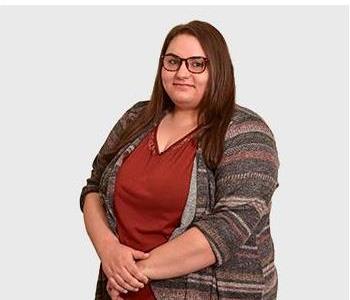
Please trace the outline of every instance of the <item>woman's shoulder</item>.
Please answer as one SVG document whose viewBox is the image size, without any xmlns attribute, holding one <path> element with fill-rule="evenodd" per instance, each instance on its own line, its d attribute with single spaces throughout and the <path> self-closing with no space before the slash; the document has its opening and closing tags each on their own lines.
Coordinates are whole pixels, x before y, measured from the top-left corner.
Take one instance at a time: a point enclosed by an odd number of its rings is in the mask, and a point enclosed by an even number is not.
<svg viewBox="0 0 350 300">
<path fill-rule="evenodd" d="M 236 122 L 237 123 L 241 122 L 245 120 L 259 120 L 264 121 L 263 117 L 257 112 L 252 109 L 237 103 L 236 102 L 234 112 L 232 116 L 232 121 Z"/>
<path fill-rule="evenodd" d="M 128 110 L 129 114 L 130 112 L 131 114 L 140 112 L 149 102 L 149 100 L 145 100 L 143 101 L 139 101 L 133 104 Z"/>
<path fill-rule="evenodd" d="M 264 133 L 270 137 L 270 138 L 274 139 L 274 135 L 270 126 L 266 120 L 261 114 L 254 110 L 245 106 L 235 103 L 235 109 L 231 118 L 231 121 L 228 128 L 228 135 L 232 137 L 232 135 L 237 135 L 240 133 L 253 133 L 259 132 Z"/>
<path fill-rule="evenodd" d="M 249 164 L 256 166 L 256 160 L 257 158 L 263 161 L 267 160 L 273 163 L 278 169 L 279 163 L 276 141 L 274 135 L 268 124 L 262 116 L 252 109 L 236 104 L 236 108 L 232 116 L 232 118 L 225 135 L 223 161 L 228 161 L 233 159 L 232 153 L 239 153 L 241 162 L 242 163 L 244 159 Z"/>
<path fill-rule="evenodd" d="M 122 119 L 124 119 L 126 123 L 127 122 L 136 118 L 140 113 L 146 106 L 149 102 L 149 100 L 144 100 L 146 101 L 139 101 L 135 103 L 124 112 Z"/>
<path fill-rule="evenodd" d="M 138 110 L 146 106 L 150 101 L 151 100 L 142 100 L 144 101 L 139 101 L 135 103 L 132 107 L 133 108 Z"/>
</svg>

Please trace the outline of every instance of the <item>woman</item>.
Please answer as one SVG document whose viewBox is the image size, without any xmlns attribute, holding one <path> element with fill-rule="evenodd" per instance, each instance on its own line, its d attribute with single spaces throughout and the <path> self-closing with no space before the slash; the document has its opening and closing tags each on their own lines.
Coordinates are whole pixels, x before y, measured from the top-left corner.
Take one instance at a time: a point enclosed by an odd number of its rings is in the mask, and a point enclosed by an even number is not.
<svg viewBox="0 0 350 300">
<path fill-rule="evenodd" d="M 276 299 L 277 289 L 277 273 L 274 263 L 274 248 L 269 225 L 269 216 L 271 209 L 271 198 L 278 185 L 277 181 L 279 162 L 274 136 L 265 121 L 256 113 L 235 103 L 235 88 L 233 68 L 226 42 L 218 30 L 206 22 L 192 21 L 187 24 L 175 26 L 168 34 L 162 47 L 155 83 L 150 101 L 140 101 L 127 110 L 114 127 L 94 160 L 92 172 L 81 192 L 80 203 L 87 231 L 101 261 L 95 299 L 260 299 L 269 300 Z"/>
</svg>

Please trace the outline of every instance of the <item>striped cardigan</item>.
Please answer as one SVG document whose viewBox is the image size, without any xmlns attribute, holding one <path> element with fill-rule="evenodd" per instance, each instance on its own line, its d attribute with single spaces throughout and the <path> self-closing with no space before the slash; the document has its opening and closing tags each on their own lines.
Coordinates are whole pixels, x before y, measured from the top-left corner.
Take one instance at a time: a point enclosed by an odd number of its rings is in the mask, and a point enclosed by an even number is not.
<svg viewBox="0 0 350 300">
<path fill-rule="evenodd" d="M 198 146 L 193 166 L 188 196 L 179 227 L 174 230 L 170 238 L 171 240 L 193 226 L 200 229 L 207 239 L 216 258 L 215 264 L 195 272 L 175 278 L 151 281 L 151 287 L 157 299 L 168 300 L 188 299 L 209 300 L 220 299 L 271 300 L 276 299 L 278 282 L 277 273 L 274 262 L 274 247 L 270 232 L 271 197 L 278 186 L 278 175 L 279 161 L 274 136 L 265 121 L 258 114 L 247 108 L 236 104 L 236 108 L 226 132 L 224 144 L 224 154 L 217 169 L 213 171 L 206 166 L 202 153 L 202 149 Z M 132 152 L 149 131 L 154 127 L 157 121 L 145 127 L 135 139 L 115 153 L 114 149 L 125 126 L 135 119 L 149 101 L 140 101 L 127 110 L 113 128 L 93 162 L 92 172 L 81 192 L 79 209 L 83 210 L 85 195 L 90 192 L 99 192 L 111 230 L 117 235 L 118 224 L 113 211 L 113 199 L 116 174 L 124 156 Z M 95 299 L 104 300 L 110 298 L 105 288 L 107 280 L 100 263 Z"/>
</svg>

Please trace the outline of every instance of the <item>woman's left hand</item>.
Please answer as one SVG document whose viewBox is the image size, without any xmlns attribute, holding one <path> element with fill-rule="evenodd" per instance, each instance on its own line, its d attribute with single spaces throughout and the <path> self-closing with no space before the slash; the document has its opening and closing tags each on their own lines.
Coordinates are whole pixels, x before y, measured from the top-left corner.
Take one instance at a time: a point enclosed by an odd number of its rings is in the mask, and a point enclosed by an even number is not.
<svg viewBox="0 0 350 300">
<path fill-rule="evenodd" d="M 122 300 L 124 299 L 120 296 L 120 292 L 112 286 L 112 285 L 109 279 L 108 279 L 106 287 L 106 289 L 108 293 L 112 300 Z"/>
</svg>

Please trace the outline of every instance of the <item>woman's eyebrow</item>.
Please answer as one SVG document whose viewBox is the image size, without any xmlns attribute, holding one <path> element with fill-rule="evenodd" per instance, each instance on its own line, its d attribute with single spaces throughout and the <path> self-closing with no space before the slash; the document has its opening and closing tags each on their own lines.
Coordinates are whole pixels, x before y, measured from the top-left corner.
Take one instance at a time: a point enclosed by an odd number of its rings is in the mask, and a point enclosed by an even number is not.
<svg viewBox="0 0 350 300">
<path fill-rule="evenodd" d="M 171 52 L 167 53 L 164 54 L 166 55 L 171 55 L 175 56 L 179 58 L 184 58 L 180 56 Z M 204 57 L 200 55 L 193 55 L 186 58 L 186 59 L 194 57 L 196 58 L 197 57 Z"/>
<path fill-rule="evenodd" d="M 167 53 L 164 54 L 166 55 L 171 55 L 181 58 L 180 56 L 175 54 L 171 52 Z"/>
</svg>

